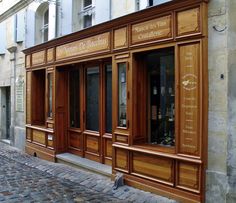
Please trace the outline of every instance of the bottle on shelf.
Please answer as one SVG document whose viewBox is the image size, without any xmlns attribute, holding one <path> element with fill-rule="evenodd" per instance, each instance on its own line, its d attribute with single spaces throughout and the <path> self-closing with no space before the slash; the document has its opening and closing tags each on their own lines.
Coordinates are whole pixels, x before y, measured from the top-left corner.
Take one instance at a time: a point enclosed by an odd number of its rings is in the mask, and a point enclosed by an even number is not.
<svg viewBox="0 0 236 203">
<path fill-rule="evenodd" d="M 162 119 L 161 110 L 159 107 L 158 115 L 158 119 L 161 120 Z"/>
<path fill-rule="evenodd" d="M 124 113 L 123 116 L 123 127 L 126 127 L 126 113 Z"/>
</svg>

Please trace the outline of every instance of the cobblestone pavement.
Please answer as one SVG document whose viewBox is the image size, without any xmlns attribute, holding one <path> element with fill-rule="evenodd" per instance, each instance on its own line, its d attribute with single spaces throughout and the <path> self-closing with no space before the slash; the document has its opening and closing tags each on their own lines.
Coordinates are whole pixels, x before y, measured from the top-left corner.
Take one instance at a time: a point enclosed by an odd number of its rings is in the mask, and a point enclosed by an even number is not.
<svg viewBox="0 0 236 203">
<path fill-rule="evenodd" d="M 175 201 L 146 192 L 127 186 L 120 187 L 116 190 L 112 190 L 113 183 L 109 178 L 96 174 L 82 170 L 77 169 L 61 164 L 48 162 L 28 155 L 10 146 L 0 143 L 0 202 L 4 202 L 8 203 L 15 202 L 25 203 L 30 202 L 95 202 L 135 202 L 140 203 L 145 202 L 150 203 L 154 202 L 163 203 L 175 203 Z"/>
</svg>

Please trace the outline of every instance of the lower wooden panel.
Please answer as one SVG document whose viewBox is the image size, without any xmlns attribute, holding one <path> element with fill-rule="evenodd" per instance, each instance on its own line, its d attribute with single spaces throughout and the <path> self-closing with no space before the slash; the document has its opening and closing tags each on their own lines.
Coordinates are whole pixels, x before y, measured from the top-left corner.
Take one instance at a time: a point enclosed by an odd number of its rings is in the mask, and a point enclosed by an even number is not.
<svg viewBox="0 0 236 203">
<path fill-rule="evenodd" d="M 26 139 L 32 141 L 32 130 L 28 128 L 26 130 Z"/>
<path fill-rule="evenodd" d="M 44 147 L 40 146 L 39 145 L 27 142 L 26 145 L 25 149 L 26 153 L 27 153 L 33 156 L 36 156 L 45 160 L 46 160 L 50 161 L 55 162 L 55 151 L 53 150 L 48 149 Z"/>
<path fill-rule="evenodd" d="M 152 192 L 158 194 L 162 196 L 165 196 L 169 198 L 175 199 L 180 202 L 183 203 L 198 203 L 202 202 L 201 197 L 201 196 L 196 194 L 187 192 L 180 189 L 175 188 L 167 186 L 164 185 L 159 183 L 143 179 L 143 178 L 136 177 L 132 175 L 124 174 L 124 176 L 125 184 L 147 191 Z"/>
<path fill-rule="evenodd" d="M 173 172 L 174 164 L 172 159 L 171 159 L 159 157 L 148 154 L 133 152 L 132 166 L 131 173 L 135 173 L 135 174 L 140 176 L 144 176 L 149 179 L 153 179 L 154 181 L 158 181 L 170 183 L 171 183 L 172 186 L 174 182 L 174 170 Z"/>
<path fill-rule="evenodd" d="M 37 130 L 31 130 L 33 131 L 32 134 L 33 137 L 33 141 L 41 144 L 46 145 L 45 132 L 44 132 Z"/>
<path fill-rule="evenodd" d="M 101 137 L 95 136 L 86 135 L 85 140 L 86 146 L 86 150 L 87 152 L 91 152 L 94 153 L 99 154 L 99 138 Z"/>
<path fill-rule="evenodd" d="M 69 131 L 68 134 L 69 138 L 68 136 L 68 142 L 69 148 L 76 148 L 81 150 L 82 148 L 82 134 L 75 132 L 73 132 Z"/>
<path fill-rule="evenodd" d="M 98 162 L 102 161 L 100 160 L 100 156 L 98 155 L 93 153 L 85 152 L 85 158 Z"/>
<path fill-rule="evenodd" d="M 112 159 L 105 158 L 104 163 L 104 164 L 109 165 L 111 166 L 112 164 Z"/>
<path fill-rule="evenodd" d="M 177 166 L 178 167 L 177 180 L 177 187 L 178 187 L 195 192 L 198 192 L 200 187 L 200 166 L 198 165 L 185 162 L 179 162 Z"/>
<path fill-rule="evenodd" d="M 123 149 L 116 148 L 115 151 L 115 168 L 119 170 L 120 168 L 120 170 L 128 172 L 128 151 Z"/>
</svg>

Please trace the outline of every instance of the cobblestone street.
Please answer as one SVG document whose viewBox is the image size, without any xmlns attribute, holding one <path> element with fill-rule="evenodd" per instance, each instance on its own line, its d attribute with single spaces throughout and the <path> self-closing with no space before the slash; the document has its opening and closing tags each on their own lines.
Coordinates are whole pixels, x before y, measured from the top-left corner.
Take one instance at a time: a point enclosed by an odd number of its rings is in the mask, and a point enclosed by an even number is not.
<svg viewBox="0 0 236 203">
<path fill-rule="evenodd" d="M 48 162 L 28 155 L 0 142 L 0 202 L 8 202 L 6 203 L 15 202 L 141 202 L 153 203 L 152 202 L 174 203 L 175 201 L 146 192 L 126 186 L 122 186 L 116 190 L 112 190 L 113 183 L 109 178 L 61 164 Z"/>
</svg>

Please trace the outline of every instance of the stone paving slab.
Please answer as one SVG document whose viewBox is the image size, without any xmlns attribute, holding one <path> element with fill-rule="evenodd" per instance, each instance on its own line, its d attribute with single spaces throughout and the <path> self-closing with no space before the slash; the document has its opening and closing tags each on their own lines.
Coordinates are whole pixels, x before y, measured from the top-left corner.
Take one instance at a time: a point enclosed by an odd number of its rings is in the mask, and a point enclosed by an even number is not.
<svg viewBox="0 0 236 203">
<path fill-rule="evenodd" d="M 27 203 L 36 202 L 64 202 L 68 203 L 77 202 L 93 202 L 91 203 L 100 202 L 143 202 L 150 203 L 148 202 L 165 203 L 175 203 L 176 201 L 147 192 L 130 187 L 126 185 L 118 188 L 117 190 L 112 190 L 113 182 L 107 177 L 61 164 L 53 163 L 30 156 L 19 150 L 3 143 L 0 143 L 0 202 L 12 203 L 19 202 Z"/>
</svg>

